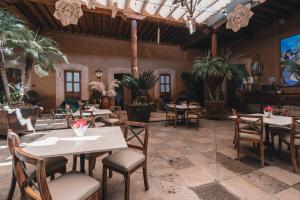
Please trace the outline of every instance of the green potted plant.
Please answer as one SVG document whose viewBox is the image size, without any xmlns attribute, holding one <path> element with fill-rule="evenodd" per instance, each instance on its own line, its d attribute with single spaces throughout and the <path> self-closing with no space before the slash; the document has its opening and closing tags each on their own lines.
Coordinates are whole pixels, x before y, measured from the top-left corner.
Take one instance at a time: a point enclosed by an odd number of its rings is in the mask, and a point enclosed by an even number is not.
<svg viewBox="0 0 300 200">
<path fill-rule="evenodd" d="M 149 94 L 148 92 L 152 89 L 153 89 L 155 85 L 158 80 L 158 78 L 154 73 L 153 71 L 144 71 L 144 72 L 140 74 L 136 77 L 132 75 L 126 75 L 122 81 L 123 86 L 128 88 L 131 92 L 132 98 L 132 104 L 126 105 L 127 114 L 128 120 L 135 121 L 145 122 L 149 122 L 150 118 L 150 114 L 154 103 L 150 103 Z"/>
<path fill-rule="evenodd" d="M 205 105 L 207 116 L 208 118 L 217 119 L 222 119 L 224 116 L 224 104 L 222 88 L 223 81 L 226 79 L 230 79 L 234 76 L 237 79 L 242 79 L 240 80 L 246 79 L 249 75 L 245 68 L 241 65 L 237 64 L 232 64 L 233 59 L 238 57 L 232 57 L 231 50 L 227 49 L 228 50 L 224 51 L 222 57 L 212 57 L 210 51 L 205 55 L 203 57 L 199 57 L 194 60 L 193 69 L 193 74 L 196 79 L 200 79 L 204 81 L 207 85 L 208 99 L 205 100 Z"/>
</svg>

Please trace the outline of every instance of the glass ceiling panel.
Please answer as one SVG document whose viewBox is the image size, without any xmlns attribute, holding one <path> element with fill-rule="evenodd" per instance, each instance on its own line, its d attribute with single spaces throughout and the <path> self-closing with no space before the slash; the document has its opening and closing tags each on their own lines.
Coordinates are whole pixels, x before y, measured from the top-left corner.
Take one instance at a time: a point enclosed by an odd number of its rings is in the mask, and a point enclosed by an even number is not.
<svg viewBox="0 0 300 200">
<path fill-rule="evenodd" d="M 181 7 L 179 7 L 173 12 L 172 17 L 177 20 L 181 17 L 183 16 L 183 15 L 186 11 L 186 9 Z"/>
<path fill-rule="evenodd" d="M 164 18 L 165 18 L 171 13 L 174 8 L 173 4 L 173 0 L 166 0 L 165 4 L 164 5 L 159 12 L 159 15 Z"/>
<path fill-rule="evenodd" d="M 97 0 L 98 3 L 104 6 L 108 6 L 107 5 L 108 0 Z"/>
<path fill-rule="evenodd" d="M 199 24 L 204 22 L 210 17 L 224 8 L 230 3 L 235 0 L 220 0 L 218 1 L 211 6 L 209 7 L 202 13 L 196 18 L 196 22 L 199 23 Z"/>
<path fill-rule="evenodd" d="M 136 12 L 140 12 L 142 8 L 144 1 L 142 0 L 131 0 L 130 4 L 130 8 L 134 11 Z"/>
<path fill-rule="evenodd" d="M 161 2 L 160 0 L 151 0 L 147 5 L 145 11 L 152 15 L 154 15 L 156 13 L 157 9 L 159 9 Z"/>
<path fill-rule="evenodd" d="M 118 8 L 120 9 L 124 9 L 125 7 L 126 0 L 116 0 L 114 1 L 118 3 Z"/>
<path fill-rule="evenodd" d="M 96 0 L 98 5 L 106 6 L 109 10 L 114 1 L 118 3 L 118 7 L 121 11 L 125 9 L 126 1 L 130 2 L 129 8 L 134 12 L 139 13 L 143 10 L 143 11 L 150 15 L 158 15 L 163 18 L 167 18 L 171 13 L 171 17 L 177 20 L 182 20 L 182 19 L 186 21 L 188 16 L 187 11 L 185 7 L 181 7 L 180 3 L 173 6 L 173 0 Z M 199 0 L 199 4 L 197 6 L 193 16 L 198 24 L 206 23 L 209 27 L 213 25 L 226 17 L 220 11 L 225 10 L 228 14 L 233 10 L 238 3 L 240 3 L 244 5 L 252 1 L 250 0 Z M 81 1 L 86 2 L 86 0 Z"/>
</svg>

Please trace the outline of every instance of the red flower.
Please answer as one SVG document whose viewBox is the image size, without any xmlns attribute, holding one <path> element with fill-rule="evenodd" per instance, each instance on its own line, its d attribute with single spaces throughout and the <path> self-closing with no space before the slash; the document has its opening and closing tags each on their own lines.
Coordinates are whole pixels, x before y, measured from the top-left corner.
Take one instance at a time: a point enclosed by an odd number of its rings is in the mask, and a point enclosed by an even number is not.
<svg viewBox="0 0 300 200">
<path fill-rule="evenodd" d="M 272 112 L 273 110 L 274 109 L 270 106 L 268 106 L 263 109 L 267 112 Z"/>
<path fill-rule="evenodd" d="M 88 124 L 87 120 L 83 119 L 79 119 L 75 120 L 75 122 L 73 124 L 74 127 L 77 128 L 81 128 L 87 125 L 88 125 Z"/>
</svg>

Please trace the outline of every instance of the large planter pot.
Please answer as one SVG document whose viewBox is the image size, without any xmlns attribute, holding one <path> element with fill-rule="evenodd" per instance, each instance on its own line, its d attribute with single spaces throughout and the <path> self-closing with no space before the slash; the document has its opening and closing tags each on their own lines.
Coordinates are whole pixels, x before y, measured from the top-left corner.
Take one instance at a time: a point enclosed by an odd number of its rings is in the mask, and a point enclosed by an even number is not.
<svg viewBox="0 0 300 200">
<path fill-rule="evenodd" d="M 150 121 L 150 117 L 152 106 L 149 104 L 142 104 L 140 105 L 127 105 L 126 107 L 128 120 L 130 121 L 134 121 L 148 123 Z"/>
<path fill-rule="evenodd" d="M 105 96 L 104 95 L 101 99 L 101 105 L 100 105 L 102 109 L 110 109 L 111 105 L 111 99 L 109 97 Z"/>
<path fill-rule="evenodd" d="M 20 106 L 22 107 L 10 107 L 11 111 L 11 112 L 6 111 L 8 110 L 2 109 L 0 111 L 0 135 L 7 135 L 8 128 L 9 130 L 10 128 L 13 132 L 18 133 L 23 133 L 27 131 L 33 131 L 28 128 L 34 128 L 35 126 L 37 117 L 40 110 L 40 107 L 36 106 Z M 26 124 L 21 124 L 19 120 L 20 118 L 25 119 L 22 121 L 30 120 L 30 123 Z M 18 108 L 19 110 L 20 111 L 15 110 Z M 31 125 L 32 127 L 28 126 Z"/>
<path fill-rule="evenodd" d="M 206 117 L 210 119 L 223 119 L 224 117 L 225 112 L 224 109 L 224 101 L 205 101 Z"/>
</svg>

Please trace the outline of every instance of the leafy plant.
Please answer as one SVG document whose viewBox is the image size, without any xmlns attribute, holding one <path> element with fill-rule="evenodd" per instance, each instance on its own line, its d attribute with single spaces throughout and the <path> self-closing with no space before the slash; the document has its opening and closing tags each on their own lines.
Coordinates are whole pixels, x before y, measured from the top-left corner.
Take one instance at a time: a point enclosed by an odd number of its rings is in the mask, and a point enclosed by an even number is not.
<svg viewBox="0 0 300 200">
<path fill-rule="evenodd" d="M 143 102 L 147 100 L 144 100 L 148 97 L 148 93 L 155 85 L 158 80 L 158 78 L 151 69 L 150 71 L 145 71 L 138 75 L 140 76 L 136 77 L 132 75 L 126 75 L 122 81 L 121 84 L 131 90 L 134 101 L 139 102 Z"/>
<path fill-rule="evenodd" d="M 50 39 L 45 37 L 42 37 L 35 33 L 25 26 L 23 22 L 12 15 L 7 11 L 3 9 L 0 9 L 0 71 L 4 87 L 7 100 L 10 102 L 12 101 L 8 84 L 6 69 L 4 69 L 12 63 L 9 61 L 18 62 L 20 56 L 26 59 L 26 75 L 22 74 L 22 79 L 25 90 L 27 91 L 30 75 L 33 68 L 37 75 L 43 78 L 47 76 L 49 72 L 53 72 L 58 76 L 58 70 L 53 61 L 62 60 L 67 63 L 68 63 L 67 59 L 61 51 L 57 47 L 56 43 Z M 19 53 L 15 53 L 16 48 Z"/>
<path fill-rule="evenodd" d="M 221 87 L 224 79 L 232 79 L 234 75 L 235 79 L 246 79 L 249 75 L 245 68 L 241 65 L 236 64 L 232 64 L 233 58 L 230 49 L 223 53 L 222 57 L 212 57 L 210 51 L 206 52 L 208 53 L 202 57 L 199 57 L 194 60 L 193 69 L 193 74 L 196 79 L 200 79 L 204 81 L 208 84 L 209 99 L 212 100 L 218 101 L 222 99 L 222 92 Z"/>
</svg>

